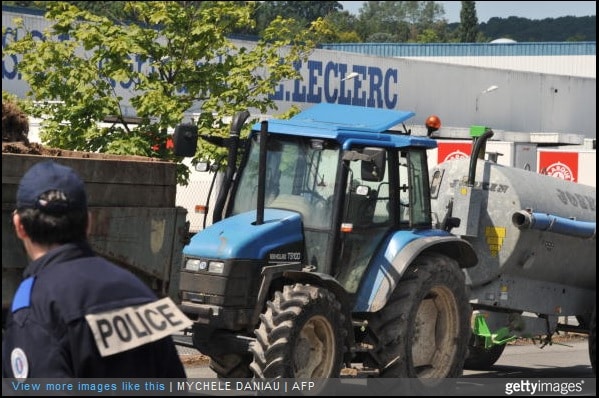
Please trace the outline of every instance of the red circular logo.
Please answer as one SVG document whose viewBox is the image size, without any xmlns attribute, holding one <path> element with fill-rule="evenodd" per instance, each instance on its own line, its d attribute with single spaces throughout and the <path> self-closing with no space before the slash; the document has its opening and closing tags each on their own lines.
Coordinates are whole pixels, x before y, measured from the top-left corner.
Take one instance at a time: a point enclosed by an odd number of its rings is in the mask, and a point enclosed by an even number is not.
<svg viewBox="0 0 599 398">
<path fill-rule="evenodd" d="M 445 157 L 444 161 L 454 160 L 455 159 L 468 158 L 469 155 L 461 151 L 457 150 L 455 151 L 450 153 Z"/>
<path fill-rule="evenodd" d="M 572 171 L 567 165 L 560 162 L 556 162 L 546 167 L 546 174 L 554 177 L 569 181 L 574 181 L 574 176 Z"/>
</svg>

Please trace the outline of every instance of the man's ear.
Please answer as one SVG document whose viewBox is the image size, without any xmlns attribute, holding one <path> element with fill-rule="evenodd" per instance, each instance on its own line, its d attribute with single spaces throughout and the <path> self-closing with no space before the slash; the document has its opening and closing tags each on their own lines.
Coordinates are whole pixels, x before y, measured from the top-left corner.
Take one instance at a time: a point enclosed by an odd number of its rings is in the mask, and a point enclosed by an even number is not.
<svg viewBox="0 0 599 398">
<path fill-rule="evenodd" d="M 21 221 L 20 215 L 15 211 L 13 214 L 13 223 L 17 237 L 22 240 L 28 237 L 28 235 Z"/>
</svg>

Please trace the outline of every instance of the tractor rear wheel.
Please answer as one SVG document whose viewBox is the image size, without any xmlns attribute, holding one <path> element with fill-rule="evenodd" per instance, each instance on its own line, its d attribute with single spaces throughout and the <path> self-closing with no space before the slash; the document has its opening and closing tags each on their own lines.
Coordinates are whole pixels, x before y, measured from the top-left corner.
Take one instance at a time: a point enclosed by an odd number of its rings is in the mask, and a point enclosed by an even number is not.
<svg viewBox="0 0 599 398">
<path fill-rule="evenodd" d="M 260 316 L 261 322 L 255 332 L 256 340 L 249 346 L 254 358 L 250 366 L 256 378 L 326 378 L 339 377 L 342 363 L 343 346 L 346 333 L 340 304 L 331 292 L 321 287 L 301 284 L 283 286 L 283 292 L 277 291 L 273 300 L 268 302 L 266 311 Z"/>
<path fill-rule="evenodd" d="M 372 342 L 375 348 L 371 363 L 365 365 L 378 368 L 380 377 L 436 379 L 458 377 L 462 374 L 470 333 L 470 319 L 471 309 L 466 291 L 464 275 L 455 260 L 440 254 L 433 253 L 419 256 L 409 267 L 396 287 L 385 307 L 373 315 L 369 321 Z"/>
</svg>

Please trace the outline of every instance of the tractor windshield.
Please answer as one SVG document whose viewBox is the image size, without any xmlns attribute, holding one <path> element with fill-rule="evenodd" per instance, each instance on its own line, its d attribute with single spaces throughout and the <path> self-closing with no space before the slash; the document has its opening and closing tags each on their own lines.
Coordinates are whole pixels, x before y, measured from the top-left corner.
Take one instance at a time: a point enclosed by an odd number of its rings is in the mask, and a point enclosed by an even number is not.
<svg viewBox="0 0 599 398">
<path fill-rule="evenodd" d="M 268 145 L 265 188 L 265 207 L 283 209 L 299 212 L 302 216 L 305 228 L 329 229 L 331 225 L 331 207 L 339 159 L 339 148 L 337 142 L 293 136 L 270 135 Z M 233 203 L 232 213 L 237 214 L 257 208 L 257 199 L 259 163 L 259 146 L 258 137 L 254 136 L 252 140 L 247 162 L 240 173 L 238 186 Z"/>
</svg>

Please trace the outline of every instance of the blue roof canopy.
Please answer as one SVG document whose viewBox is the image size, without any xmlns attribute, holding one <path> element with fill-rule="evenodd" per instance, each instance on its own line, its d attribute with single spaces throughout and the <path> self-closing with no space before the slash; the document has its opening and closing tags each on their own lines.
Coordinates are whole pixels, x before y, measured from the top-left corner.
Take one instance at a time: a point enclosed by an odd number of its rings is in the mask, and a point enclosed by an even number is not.
<svg viewBox="0 0 599 398">
<path fill-rule="evenodd" d="M 347 105 L 322 103 L 305 110 L 288 120 L 272 119 L 268 121 L 268 126 L 269 133 L 276 133 L 327 139 L 334 139 L 343 144 L 348 144 L 378 145 L 388 147 L 422 146 L 430 148 L 436 147 L 436 141 L 427 138 L 404 135 L 398 133 L 390 134 L 383 134 L 414 116 L 415 112 L 362 107 Z M 260 122 L 254 125 L 254 131 L 259 131 L 261 127 Z"/>
</svg>

